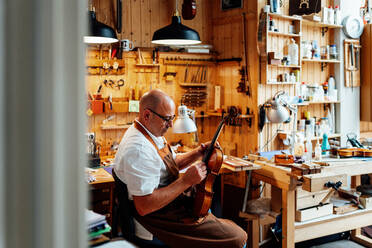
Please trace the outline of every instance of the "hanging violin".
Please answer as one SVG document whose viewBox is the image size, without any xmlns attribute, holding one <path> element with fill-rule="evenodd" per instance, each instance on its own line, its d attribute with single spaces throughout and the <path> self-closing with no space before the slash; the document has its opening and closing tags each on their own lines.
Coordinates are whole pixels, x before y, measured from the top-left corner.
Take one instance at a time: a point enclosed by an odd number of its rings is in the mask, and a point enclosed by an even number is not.
<svg viewBox="0 0 372 248">
<path fill-rule="evenodd" d="M 232 119 L 237 117 L 238 113 L 237 109 L 235 107 L 231 107 L 227 116 L 223 117 L 217 129 L 211 142 L 206 151 L 202 160 L 206 164 L 207 170 L 207 175 L 205 179 L 201 183 L 196 186 L 196 191 L 194 201 L 194 206 L 193 213 L 195 217 L 200 217 L 205 216 L 208 212 L 210 208 L 212 202 L 213 194 L 213 185 L 214 181 L 220 170 L 223 162 L 223 153 L 221 147 L 215 147 L 216 142 L 225 124 L 229 122 Z"/>
<path fill-rule="evenodd" d="M 182 5 L 182 18 L 185 20 L 192 20 L 196 15 L 196 0 L 184 0 L 183 4 Z"/>
</svg>

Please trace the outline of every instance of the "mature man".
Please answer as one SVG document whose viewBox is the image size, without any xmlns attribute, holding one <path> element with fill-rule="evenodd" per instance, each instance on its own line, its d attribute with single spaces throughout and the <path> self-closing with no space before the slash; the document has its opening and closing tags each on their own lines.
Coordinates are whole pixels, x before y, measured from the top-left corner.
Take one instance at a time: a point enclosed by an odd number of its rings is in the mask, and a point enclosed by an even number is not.
<svg viewBox="0 0 372 248">
<path fill-rule="evenodd" d="M 201 182 L 206 176 L 207 171 L 204 163 L 200 161 L 207 146 L 203 144 L 196 149 L 184 154 L 176 155 L 167 144 L 163 136 L 173 124 L 175 109 L 175 102 L 161 90 L 151 90 L 141 98 L 139 117 L 124 135 L 114 161 L 114 177 L 126 184 L 128 191 L 128 198 L 134 203 L 135 231 L 136 238 L 142 240 L 159 240 L 172 247 L 224 247 L 228 248 L 243 247 L 247 237 L 245 232 L 232 221 L 218 218 L 211 214 L 201 218 L 193 218 L 192 213 L 192 202 L 189 197 L 185 196 L 184 192 L 192 186 Z M 178 176 L 178 170 L 188 167 L 184 175 Z"/>
</svg>

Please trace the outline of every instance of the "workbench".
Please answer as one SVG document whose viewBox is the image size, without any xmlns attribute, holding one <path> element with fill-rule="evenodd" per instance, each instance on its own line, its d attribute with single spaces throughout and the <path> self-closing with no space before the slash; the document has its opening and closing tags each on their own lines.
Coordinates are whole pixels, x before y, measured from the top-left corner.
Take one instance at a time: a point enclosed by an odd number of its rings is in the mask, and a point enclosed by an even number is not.
<svg viewBox="0 0 372 248">
<path fill-rule="evenodd" d="M 306 175 L 299 177 L 293 175 L 290 168 L 276 165 L 272 162 L 255 160 L 254 164 L 261 166 L 261 169 L 252 171 L 252 180 L 257 183 L 261 181 L 271 185 L 271 202 L 272 210 L 278 212 L 282 209 L 282 247 L 285 248 L 295 247 L 295 243 L 337 233 L 345 231 L 352 230 L 352 239 L 357 242 L 367 247 L 372 247 L 372 239 L 361 235 L 360 228 L 367 226 L 372 225 L 372 209 L 364 209 L 344 214 L 338 215 L 333 214 L 311 220 L 300 222 L 295 222 L 295 215 L 296 187 L 301 184 L 303 189 L 312 192 L 325 190 L 324 184 L 329 181 L 342 181 L 344 186 L 350 184 L 353 188 L 360 184 L 360 176 L 363 174 L 368 174 L 372 173 L 372 160 L 352 159 L 328 159 L 323 161 L 328 163 L 328 166 L 322 166 L 321 173 Z M 258 248 L 258 242 L 252 246 Z"/>
</svg>

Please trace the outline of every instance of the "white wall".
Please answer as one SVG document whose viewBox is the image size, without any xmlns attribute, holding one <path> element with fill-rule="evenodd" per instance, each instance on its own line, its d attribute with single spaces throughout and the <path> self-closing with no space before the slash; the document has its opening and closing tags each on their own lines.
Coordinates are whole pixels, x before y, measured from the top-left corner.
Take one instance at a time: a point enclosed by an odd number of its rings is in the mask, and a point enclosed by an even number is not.
<svg viewBox="0 0 372 248">
<path fill-rule="evenodd" d="M 337 107 L 336 124 L 336 128 L 342 135 L 341 140 L 342 146 L 345 146 L 347 139 L 346 134 L 351 132 L 356 133 L 358 136 L 360 132 L 360 88 L 348 88 L 344 87 L 344 66 L 342 62 L 341 64 L 336 70 L 336 82 L 338 91 L 338 95 L 341 102 Z M 342 18 L 352 14 L 355 15 L 359 15 L 360 7 L 364 4 L 362 0 L 335 0 L 335 5 L 339 5 L 341 10 Z M 341 30 L 336 33 L 335 39 L 341 56 L 341 61 L 343 61 L 343 49 L 344 39 L 347 39 L 342 30 Z"/>
</svg>

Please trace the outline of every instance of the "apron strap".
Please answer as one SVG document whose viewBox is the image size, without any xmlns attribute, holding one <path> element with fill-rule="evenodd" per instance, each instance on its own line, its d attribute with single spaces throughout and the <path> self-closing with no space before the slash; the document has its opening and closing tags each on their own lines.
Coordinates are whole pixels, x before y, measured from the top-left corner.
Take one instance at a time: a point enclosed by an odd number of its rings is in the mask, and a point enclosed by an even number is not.
<svg viewBox="0 0 372 248">
<path fill-rule="evenodd" d="M 159 149 L 158 147 L 143 126 L 141 125 L 136 121 L 134 123 L 134 127 L 142 133 L 153 145 L 156 149 L 159 155 L 162 159 L 171 175 L 176 179 L 176 177 L 177 179 L 179 174 L 179 170 L 173 158 L 170 146 L 165 142 L 164 141 L 165 145 L 163 149 Z"/>
</svg>

